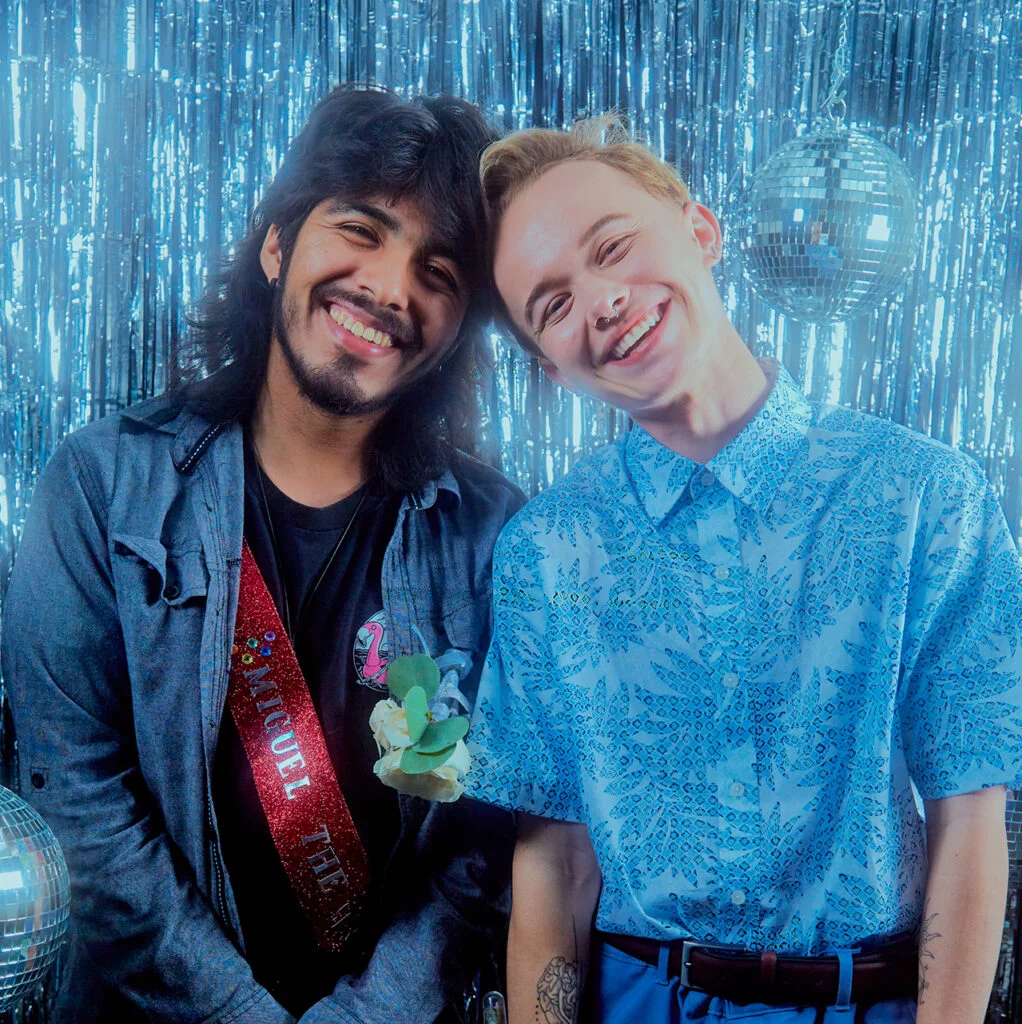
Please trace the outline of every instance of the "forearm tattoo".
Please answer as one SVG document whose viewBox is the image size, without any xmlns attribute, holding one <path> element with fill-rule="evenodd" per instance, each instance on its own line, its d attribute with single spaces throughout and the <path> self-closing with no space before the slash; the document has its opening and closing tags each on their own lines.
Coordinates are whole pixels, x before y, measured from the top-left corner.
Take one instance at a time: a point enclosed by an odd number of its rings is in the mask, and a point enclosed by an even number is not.
<svg viewBox="0 0 1022 1024">
<path fill-rule="evenodd" d="M 924 993 L 931 986 L 926 978 L 926 973 L 935 957 L 932 947 L 933 940 L 941 938 L 942 934 L 935 930 L 934 924 L 937 914 L 928 912 L 929 906 L 928 902 L 924 907 L 919 936 L 918 994 L 917 999 L 918 1004 L 922 1005 L 924 1001 Z"/>
<path fill-rule="evenodd" d="M 537 1021 L 543 1024 L 576 1024 L 580 999 L 582 971 L 579 961 L 570 961 L 563 957 L 556 957 L 549 962 L 542 975 L 537 986 Z"/>
</svg>

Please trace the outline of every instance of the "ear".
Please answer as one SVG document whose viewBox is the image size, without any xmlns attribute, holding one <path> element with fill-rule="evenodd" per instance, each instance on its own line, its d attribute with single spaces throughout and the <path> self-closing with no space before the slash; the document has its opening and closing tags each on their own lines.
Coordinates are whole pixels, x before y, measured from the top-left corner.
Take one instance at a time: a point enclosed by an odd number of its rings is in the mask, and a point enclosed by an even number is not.
<svg viewBox="0 0 1022 1024">
<path fill-rule="evenodd" d="M 719 224 L 715 216 L 708 208 L 693 202 L 688 202 L 683 209 L 683 216 L 687 229 L 691 231 L 697 245 L 703 255 L 703 261 L 707 268 L 715 266 L 722 258 L 722 236 Z"/>
<path fill-rule="evenodd" d="M 271 225 L 262 244 L 260 252 L 260 263 L 269 283 L 279 278 L 282 259 L 281 253 L 279 232 L 276 225 Z"/>
</svg>

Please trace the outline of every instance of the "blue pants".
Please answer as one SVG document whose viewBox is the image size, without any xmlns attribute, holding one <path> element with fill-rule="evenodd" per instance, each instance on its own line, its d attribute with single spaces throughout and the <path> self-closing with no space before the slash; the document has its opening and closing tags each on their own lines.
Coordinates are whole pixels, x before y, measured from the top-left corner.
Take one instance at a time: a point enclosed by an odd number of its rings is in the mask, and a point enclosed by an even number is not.
<svg viewBox="0 0 1022 1024">
<path fill-rule="evenodd" d="M 913 999 L 898 999 L 861 1007 L 851 1004 L 843 1007 L 832 1006 L 820 1011 L 812 1007 L 781 1007 L 762 1004 L 737 1004 L 725 999 L 681 987 L 677 978 L 667 978 L 666 965 L 661 969 L 644 963 L 611 946 L 603 945 L 597 964 L 596 994 L 599 1006 L 597 1020 L 601 1024 L 672 1024 L 740 1022 L 744 1024 L 865 1024 L 914 1024 L 916 1007 Z"/>
</svg>

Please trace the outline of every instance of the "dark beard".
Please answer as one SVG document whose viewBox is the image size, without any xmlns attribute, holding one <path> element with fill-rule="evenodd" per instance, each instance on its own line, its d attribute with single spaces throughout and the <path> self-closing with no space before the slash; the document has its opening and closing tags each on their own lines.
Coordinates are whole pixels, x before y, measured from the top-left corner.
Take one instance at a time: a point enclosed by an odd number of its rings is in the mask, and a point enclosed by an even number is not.
<svg viewBox="0 0 1022 1024">
<path fill-rule="evenodd" d="M 312 369 L 292 346 L 288 330 L 298 318 L 298 312 L 293 303 L 285 307 L 284 295 L 286 278 L 283 273 L 274 291 L 272 307 L 272 329 L 300 393 L 304 399 L 323 411 L 335 416 L 363 416 L 388 407 L 397 398 L 397 391 L 369 399 L 356 382 L 355 372 L 360 361 L 349 353 L 341 351 L 331 364 Z"/>
</svg>

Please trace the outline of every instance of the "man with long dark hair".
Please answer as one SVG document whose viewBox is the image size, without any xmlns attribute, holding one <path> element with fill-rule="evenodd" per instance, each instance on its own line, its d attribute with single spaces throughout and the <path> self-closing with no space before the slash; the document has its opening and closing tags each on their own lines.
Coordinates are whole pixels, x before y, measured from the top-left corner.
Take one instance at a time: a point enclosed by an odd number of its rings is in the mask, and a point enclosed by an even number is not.
<svg viewBox="0 0 1022 1024">
<path fill-rule="evenodd" d="M 510 844 L 508 816 L 478 806 L 430 803 L 389 790 L 373 772 L 378 753 L 369 720 L 395 656 L 428 653 L 471 695 L 488 640 L 492 541 L 523 498 L 502 476 L 470 457 L 476 422 L 476 381 L 482 347 L 483 220 L 476 160 L 492 137 L 476 108 L 453 98 L 402 100 L 385 92 L 337 89 L 321 102 L 286 156 L 234 257 L 196 312 L 194 360 L 171 393 L 75 432 L 55 453 L 38 486 L 4 612 L 4 668 L 18 727 L 22 786 L 62 842 L 72 878 L 74 941 L 57 1008 L 60 1020 L 431 1023 L 459 990 L 499 922 Z"/>
</svg>

